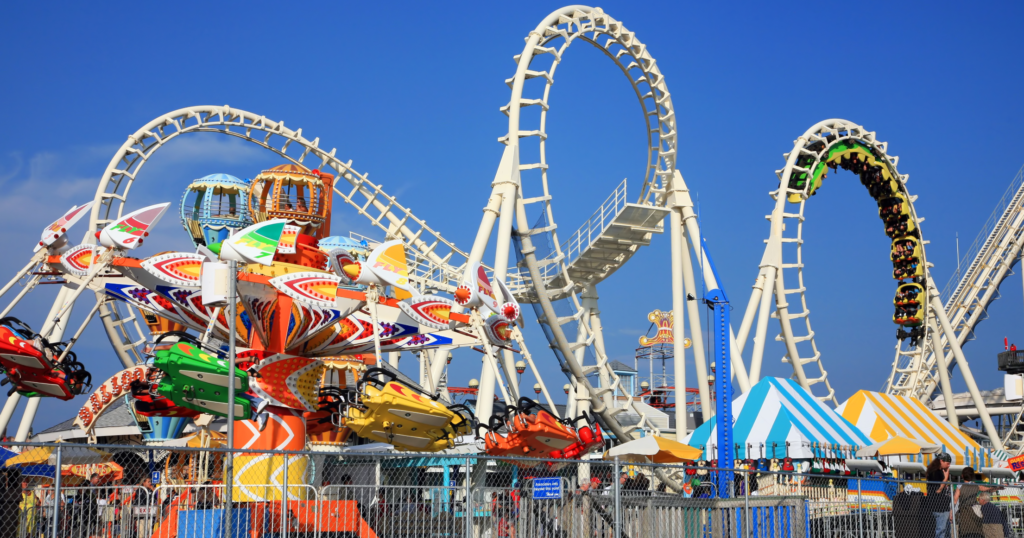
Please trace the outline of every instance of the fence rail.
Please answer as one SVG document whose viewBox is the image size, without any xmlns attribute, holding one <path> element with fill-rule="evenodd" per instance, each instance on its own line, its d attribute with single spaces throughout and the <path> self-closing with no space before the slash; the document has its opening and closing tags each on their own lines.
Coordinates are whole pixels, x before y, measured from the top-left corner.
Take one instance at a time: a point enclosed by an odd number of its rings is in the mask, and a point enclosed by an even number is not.
<svg viewBox="0 0 1024 538">
<path fill-rule="evenodd" d="M 1024 537 L 1024 494 L 1015 484 L 927 483 L 921 480 L 737 470 L 732 483 L 719 483 L 717 471 L 676 465 L 630 464 L 618 461 L 512 460 L 462 454 L 378 454 L 199 449 L 92 445 L 100 454 L 71 443 L 53 444 L 52 463 L 110 458 L 117 466 L 100 463 L 79 464 L 58 480 L 48 462 L 0 469 L 0 538 L 340 538 L 345 537 L 602 538 L 808 538 Z M 233 456 L 236 473 L 230 492 L 223 482 L 224 457 Z"/>
</svg>

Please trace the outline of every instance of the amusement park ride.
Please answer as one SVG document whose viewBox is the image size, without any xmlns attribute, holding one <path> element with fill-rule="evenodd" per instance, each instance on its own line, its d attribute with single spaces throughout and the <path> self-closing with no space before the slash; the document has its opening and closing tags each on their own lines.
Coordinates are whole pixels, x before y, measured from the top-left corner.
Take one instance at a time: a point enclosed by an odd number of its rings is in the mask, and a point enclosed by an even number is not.
<svg viewBox="0 0 1024 538">
<path fill-rule="evenodd" d="M 960 298 L 944 305 L 927 264 L 920 217 L 888 146 L 860 125 L 837 119 L 822 121 L 799 137 L 779 175 L 767 246 L 747 305 L 735 329 L 729 322 L 724 292 L 702 237 L 686 183 L 677 167 L 677 120 L 666 80 L 643 42 L 601 9 L 576 6 L 553 12 L 530 33 L 509 84 L 512 98 L 501 110 L 509 119 L 504 148 L 473 246 L 462 251 L 316 139 L 258 114 L 222 106 L 191 106 L 160 116 L 129 136 L 105 170 L 93 200 L 69 210 L 44 231 L 32 259 L 0 292 L 2 296 L 28 276 L 24 290 L 0 313 L 0 365 L 10 394 L 0 418 L 0 428 L 6 428 L 21 397 L 31 398 L 15 439 L 25 441 L 41 397 L 67 400 L 90 391 L 92 378 L 71 349 L 97 313 L 124 369 L 90 395 L 76 422 L 87 433 L 114 399 L 128 395 L 141 416 L 187 418 L 206 425 L 211 417 L 233 417 L 247 426 L 235 447 L 264 437 L 273 449 L 340 449 L 353 435 L 413 451 L 434 452 L 473 442 L 489 454 L 576 458 L 614 442 L 630 441 L 638 432 L 661 433 L 644 415 L 635 394 L 614 398 L 624 387 L 608 362 L 596 287 L 658 233 L 669 232 L 672 251 L 671 359 L 674 363 L 673 400 L 685 402 L 685 349 L 693 351 L 700 403 L 711 402 L 710 391 L 718 391 L 719 417 L 727 416 L 731 382 L 742 394 L 760 379 L 769 319 L 777 318 L 795 381 L 823 401 L 836 402 L 810 323 L 801 260 L 804 208 L 829 173 L 840 168 L 855 172 L 878 205 L 893 265 L 897 359 L 886 392 L 928 400 L 938 388 L 951 403 L 950 371 L 959 366 L 993 444 L 1002 448 L 961 348 L 991 296 L 975 300 L 964 315 Z M 599 47 L 627 76 L 642 106 L 650 151 L 639 197 L 627 203 L 624 181 L 585 225 L 565 241 L 556 223 L 546 158 L 548 101 L 556 70 L 567 48 L 578 40 Z M 273 151 L 287 163 L 258 173 L 251 182 L 224 174 L 209 175 L 188 185 L 180 204 L 180 221 L 195 245 L 195 252 L 164 252 L 141 260 L 131 255 L 140 244 L 158 242 L 167 231 L 154 230 L 171 203 L 131 210 L 128 192 L 153 154 L 182 135 L 199 132 L 232 136 Z M 571 387 L 574 416 L 560 416 L 520 329 L 522 304 L 530 304 Z M 475 410 L 451 403 L 440 388 L 450 349 L 476 347 L 484 356 Z M 63 288 L 39 332 L 9 314 L 47 274 L 64 278 Z M 387 236 L 379 245 L 331 233 L 332 211 L 356 211 Z M 700 302 L 715 309 L 719 385 L 708 387 Z M 384 366 L 391 352 L 420 353 L 424 386 L 403 382 Z M 516 354 L 532 370 L 545 406 L 521 394 L 516 372 Z M 76 303 L 86 301 L 86 292 L 97 300 L 73 339 L 64 342 L 63 330 Z M 86 241 L 73 246 L 71 228 L 88 215 Z M 675 405 L 676 424 L 686 425 L 686 405 Z M 496 393 L 506 403 L 503 414 L 493 413 Z M 624 413 L 640 417 L 628 428 L 619 419 Z M 493 239 L 495 249 L 489 266 L 484 256 Z M 711 405 L 700 406 L 704 421 L 712 417 Z M 989 290 L 1003 277 L 987 275 Z M 539 156 L 538 162 L 520 162 L 526 154 Z M 1008 240 L 1019 254 L 1019 238 Z"/>
</svg>

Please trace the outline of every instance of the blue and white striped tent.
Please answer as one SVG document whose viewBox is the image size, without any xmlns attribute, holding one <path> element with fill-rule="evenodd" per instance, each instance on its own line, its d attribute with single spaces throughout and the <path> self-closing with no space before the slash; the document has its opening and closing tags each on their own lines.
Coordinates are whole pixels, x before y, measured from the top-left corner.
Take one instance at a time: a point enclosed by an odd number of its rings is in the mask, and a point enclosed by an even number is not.
<svg viewBox="0 0 1024 538">
<path fill-rule="evenodd" d="M 735 458 L 786 457 L 786 443 L 789 443 L 789 457 L 798 459 L 817 457 L 835 457 L 836 451 L 846 453 L 873 443 L 862 431 L 816 399 L 794 381 L 778 378 L 764 378 L 748 391 L 733 401 L 734 438 L 740 449 Z M 711 419 L 682 440 L 688 445 L 705 450 L 704 459 L 716 459 L 718 434 L 715 420 Z"/>
</svg>

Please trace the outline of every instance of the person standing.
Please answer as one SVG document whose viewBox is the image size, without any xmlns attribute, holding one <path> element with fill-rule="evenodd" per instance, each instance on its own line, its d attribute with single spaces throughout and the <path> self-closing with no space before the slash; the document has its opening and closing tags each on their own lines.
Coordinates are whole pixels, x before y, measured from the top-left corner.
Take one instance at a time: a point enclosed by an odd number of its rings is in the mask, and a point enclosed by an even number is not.
<svg viewBox="0 0 1024 538">
<path fill-rule="evenodd" d="M 935 538 L 946 538 L 951 518 L 951 511 L 952 497 L 950 492 L 949 471 L 952 459 L 949 453 L 942 453 L 935 456 L 928 466 L 926 475 L 927 485 L 927 503 L 935 521 Z"/>
<path fill-rule="evenodd" d="M 20 506 L 22 497 L 20 479 L 20 471 L 13 468 L 0 469 L 0 519 L 0 538 L 17 537 L 19 528 Z"/>
<path fill-rule="evenodd" d="M 1000 509 L 991 503 L 991 498 L 990 494 L 986 492 L 982 492 L 977 496 L 977 501 L 980 508 L 984 538 L 1009 538 L 1013 535 L 1006 519 Z"/>
<path fill-rule="evenodd" d="M 981 515 L 973 510 L 980 493 L 992 491 L 997 488 L 982 486 L 975 483 L 976 477 L 975 472 L 970 466 L 962 470 L 961 476 L 963 484 L 954 494 L 954 503 L 957 508 L 957 524 L 958 536 L 965 538 L 980 538 L 983 533 Z"/>
<path fill-rule="evenodd" d="M 156 517 L 156 506 L 158 505 L 156 489 L 150 477 L 145 477 L 135 491 L 131 499 L 131 516 L 134 520 L 135 524 L 131 526 L 132 534 L 132 538 L 141 538 L 151 536 L 155 517 Z"/>
<path fill-rule="evenodd" d="M 30 537 L 34 535 L 36 524 L 38 517 L 39 503 L 37 495 L 32 489 L 27 480 L 22 480 L 22 500 L 20 506 L 22 516 L 20 521 L 19 536 L 24 537 Z"/>
<path fill-rule="evenodd" d="M 96 473 L 92 473 L 88 486 L 79 492 L 81 499 L 76 501 L 78 508 L 79 521 L 77 522 L 78 534 L 81 538 L 87 538 L 101 535 L 100 510 L 101 501 L 106 505 L 106 495 L 104 489 L 100 487 L 100 476 Z"/>
</svg>

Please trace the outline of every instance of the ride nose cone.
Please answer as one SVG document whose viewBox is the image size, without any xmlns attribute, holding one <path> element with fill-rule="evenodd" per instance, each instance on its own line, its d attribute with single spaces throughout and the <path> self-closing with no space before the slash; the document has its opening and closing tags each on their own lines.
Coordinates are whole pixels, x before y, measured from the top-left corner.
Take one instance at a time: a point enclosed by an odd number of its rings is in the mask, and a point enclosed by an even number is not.
<svg viewBox="0 0 1024 538">
<path fill-rule="evenodd" d="M 463 305 L 470 301 L 472 295 L 471 290 L 467 287 L 461 286 L 457 288 L 454 294 L 454 298 L 458 304 Z"/>
<path fill-rule="evenodd" d="M 361 272 L 361 266 L 357 263 L 353 264 L 349 264 L 342 267 L 342 271 L 351 279 L 354 280 L 358 279 Z"/>
</svg>

